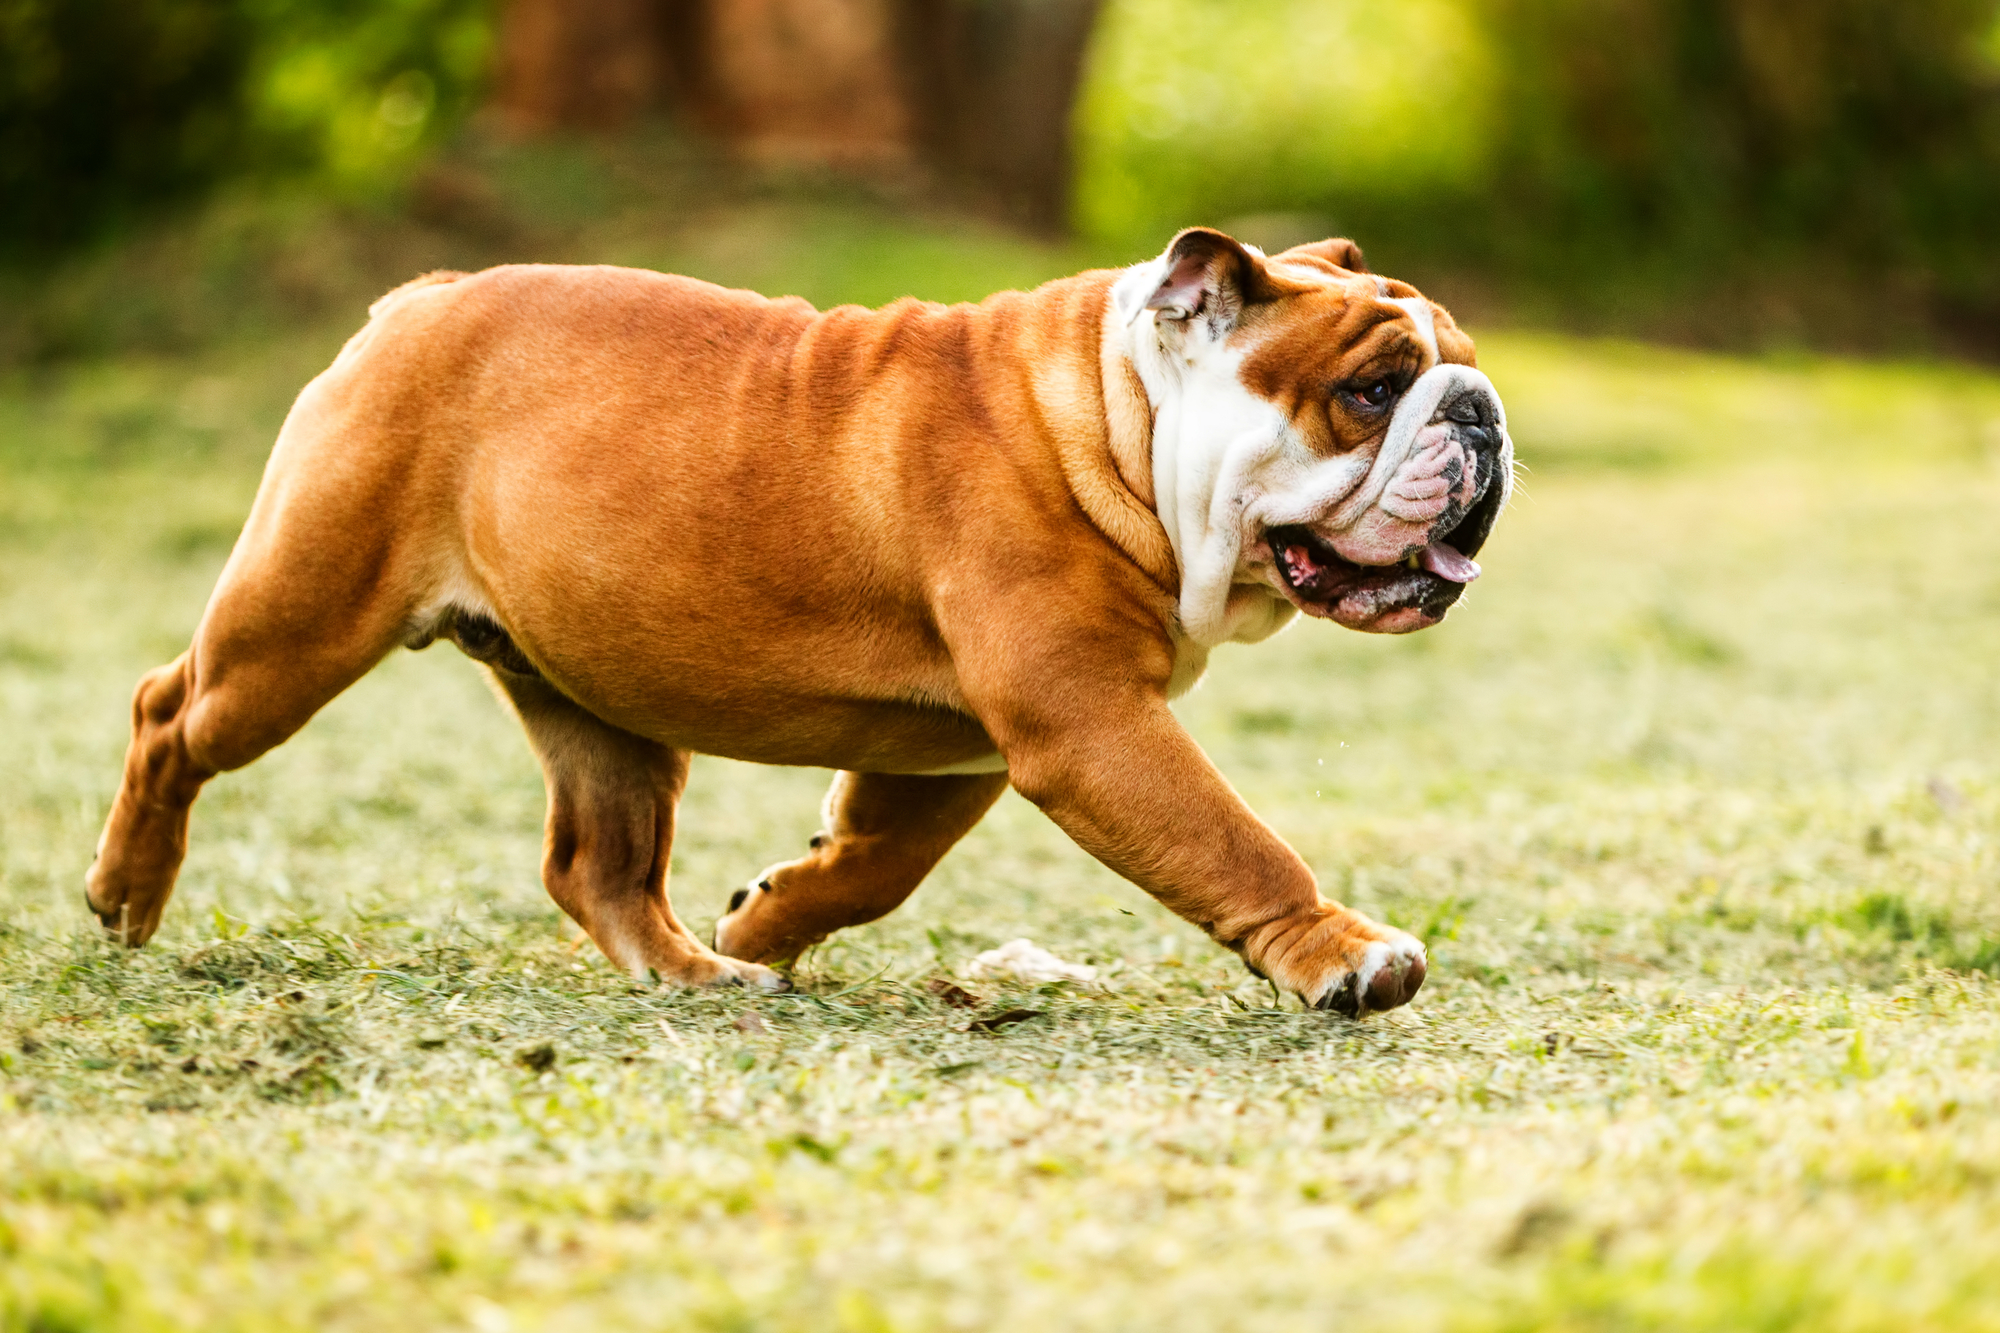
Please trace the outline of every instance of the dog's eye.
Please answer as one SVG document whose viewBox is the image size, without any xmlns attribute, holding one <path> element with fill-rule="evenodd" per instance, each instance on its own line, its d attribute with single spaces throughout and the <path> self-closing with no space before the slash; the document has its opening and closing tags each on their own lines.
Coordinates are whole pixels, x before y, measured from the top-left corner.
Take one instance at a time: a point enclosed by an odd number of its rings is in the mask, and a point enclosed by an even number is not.
<svg viewBox="0 0 2000 1333">
<path fill-rule="evenodd" d="M 1359 406 L 1370 409 L 1380 409 L 1395 395 L 1395 386 L 1389 380 L 1378 380 L 1361 386 L 1350 387 L 1347 391 L 1349 397 Z"/>
</svg>

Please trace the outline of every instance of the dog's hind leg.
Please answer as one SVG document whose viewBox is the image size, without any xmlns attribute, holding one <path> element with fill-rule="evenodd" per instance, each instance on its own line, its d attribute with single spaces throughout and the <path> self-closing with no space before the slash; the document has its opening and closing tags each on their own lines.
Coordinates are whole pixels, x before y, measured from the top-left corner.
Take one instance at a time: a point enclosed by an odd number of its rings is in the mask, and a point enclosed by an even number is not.
<svg viewBox="0 0 2000 1333">
<path fill-rule="evenodd" d="M 370 337 L 358 335 L 330 368 L 301 393 L 277 439 L 250 515 L 218 581 L 187 654 L 143 677 L 133 698 L 132 735 L 122 779 L 86 882 L 87 902 L 108 930 L 135 947 L 154 934 L 185 853 L 190 804 L 209 777 L 244 766 L 295 733 L 310 717 L 416 632 L 419 612 L 449 580 L 455 454 L 421 444 L 423 425 L 400 396 L 372 391 L 394 378 L 368 372 L 363 355 Z"/>
<path fill-rule="evenodd" d="M 663 980 L 688 985 L 740 982 L 780 990 L 787 984 L 767 967 L 719 956 L 688 933 L 672 912 L 666 888 L 677 807 L 689 771 L 689 754 L 612 727 L 580 707 L 543 680 L 495 666 L 491 671 L 520 717 L 544 771 L 548 802 L 543 863 L 544 883 L 555 902 L 587 932 L 610 962 L 638 978 L 654 972 Z"/>
<path fill-rule="evenodd" d="M 1007 773 L 937 776 L 891 775 L 844 772 L 837 776 L 825 802 L 826 831 L 815 837 L 807 857 L 767 869 L 750 888 L 737 891 L 716 927 L 716 948 L 735 957 L 766 962 L 786 962 L 837 930 L 879 919 L 903 903 L 940 859 L 976 824 L 1007 787 Z"/>
<path fill-rule="evenodd" d="M 155 934 L 186 852 L 190 807 L 204 784 L 218 773 L 244 766 L 295 733 L 314 713 L 374 666 L 400 640 L 403 611 L 383 585 L 338 568 L 339 560 L 309 549 L 296 534 L 257 530 L 254 519 L 221 578 L 188 652 L 141 678 L 132 701 L 132 732 L 121 781 L 86 880 L 86 902 L 109 933 L 134 948 Z"/>
</svg>

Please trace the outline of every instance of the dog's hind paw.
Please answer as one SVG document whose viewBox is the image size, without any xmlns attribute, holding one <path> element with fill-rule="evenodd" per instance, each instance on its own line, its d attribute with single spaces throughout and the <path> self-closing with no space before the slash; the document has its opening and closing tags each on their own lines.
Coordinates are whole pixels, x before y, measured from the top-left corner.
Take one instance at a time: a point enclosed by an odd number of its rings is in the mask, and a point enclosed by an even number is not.
<svg viewBox="0 0 2000 1333">
<path fill-rule="evenodd" d="M 782 974 L 767 966 L 726 958 L 722 960 L 729 965 L 730 971 L 719 979 L 720 984 L 733 984 L 773 993 L 790 991 L 792 986 L 789 980 Z"/>
</svg>

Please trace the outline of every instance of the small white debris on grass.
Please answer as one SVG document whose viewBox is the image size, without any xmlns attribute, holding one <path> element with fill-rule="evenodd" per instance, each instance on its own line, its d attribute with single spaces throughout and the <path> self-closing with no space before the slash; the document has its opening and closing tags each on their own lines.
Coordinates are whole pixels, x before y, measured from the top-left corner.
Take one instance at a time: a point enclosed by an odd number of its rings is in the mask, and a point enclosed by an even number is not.
<svg viewBox="0 0 2000 1333">
<path fill-rule="evenodd" d="M 1092 985 L 1099 982 L 1098 968 L 1087 965 L 1069 962 L 1037 946 L 1029 939 L 1019 938 L 975 956 L 966 967 L 966 976 L 973 978 L 1008 976 L 1033 983 L 1069 981 Z"/>
</svg>

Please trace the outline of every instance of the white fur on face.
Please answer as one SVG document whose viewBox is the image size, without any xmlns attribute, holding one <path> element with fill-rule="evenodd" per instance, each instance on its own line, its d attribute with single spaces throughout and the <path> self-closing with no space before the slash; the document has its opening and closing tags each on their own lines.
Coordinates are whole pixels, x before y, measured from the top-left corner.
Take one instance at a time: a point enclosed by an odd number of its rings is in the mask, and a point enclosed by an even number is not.
<svg viewBox="0 0 2000 1333">
<path fill-rule="evenodd" d="M 1319 459 L 1300 447 L 1291 467 L 1268 467 L 1252 479 L 1257 495 L 1245 505 L 1246 534 L 1286 525 L 1307 525 L 1326 535 L 1342 533 L 1360 534 L 1387 516 L 1375 513 L 1399 472 L 1422 446 L 1425 431 L 1445 401 L 1468 391 L 1486 393 L 1491 399 L 1502 452 L 1493 484 L 1502 487 L 1500 504 L 1504 507 L 1511 482 L 1511 446 L 1506 441 L 1503 411 L 1496 391 L 1483 373 L 1467 365 L 1435 364 L 1416 380 L 1398 403 L 1386 435 L 1373 450 Z M 1354 553 L 1361 563 L 1389 563 L 1405 555 L 1404 545 L 1393 550 Z"/>
<path fill-rule="evenodd" d="M 1274 403 L 1247 390 L 1239 372 L 1253 346 L 1229 342 L 1228 331 L 1209 319 L 1163 320 L 1143 307 L 1168 271 L 1164 257 L 1133 266 L 1113 286 L 1112 299 L 1117 325 L 1154 410 L 1152 461 L 1156 508 L 1181 569 L 1180 631 L 1203 649 L 1228 641 L 1255 642 L 1290 622 L 1296 610 L 1250 563 L 1259 532 L 1296 523 L 1320 530 L 1353 528 L 1367 517 L 1418 445 L 1420 433 L 1448 397 L 1469 389 L 1490 395 L 1503 447 L 1496 478 L 1503 506 L 1511 479 L 1511 456 L 1497 394 L 1485 376 L 1471 367 L 1440 364 L 1432 307 L 1423 297 L 1393 300 L 1409 314 L 1430 357 L 1426 371 L 1404 396 L 1379 447 L 1330 457 L 1314 455 Z"/>
<path fill-rule="evenodd" d="M 1394 298 L 1387 302 L 1406 310 L 1417 327 L 1419 338 L 1427 348 L 1433 365 L 1442 360 L 1436 338 L 1434 313 L 1429 301 L 1421 297 Z"/>
</svg>

